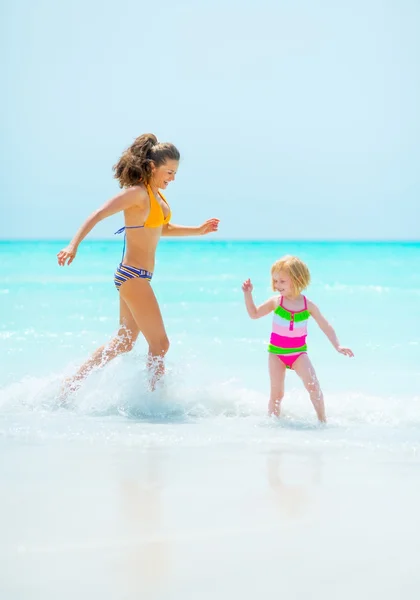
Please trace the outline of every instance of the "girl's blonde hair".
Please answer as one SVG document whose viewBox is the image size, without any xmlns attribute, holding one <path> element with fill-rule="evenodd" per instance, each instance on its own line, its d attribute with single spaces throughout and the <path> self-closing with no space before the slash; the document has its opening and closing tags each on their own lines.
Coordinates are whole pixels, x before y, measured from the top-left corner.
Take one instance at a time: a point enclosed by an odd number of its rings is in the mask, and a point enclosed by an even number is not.
<svg viewBox="0 0 420 600">
<path fill-rule="evenodd" d="M 273 291 L 275 291 L 273 276 L 276 273 L 283 271 L 287 273 L 291 279 L 293 289 L 296 296 L 302 292 L 310 283 L 310 273 L 306 264 L 297 257 L 288 255 L 286 255 L 274 263 L 271 268 L 272 286 Z"/>
</svg>

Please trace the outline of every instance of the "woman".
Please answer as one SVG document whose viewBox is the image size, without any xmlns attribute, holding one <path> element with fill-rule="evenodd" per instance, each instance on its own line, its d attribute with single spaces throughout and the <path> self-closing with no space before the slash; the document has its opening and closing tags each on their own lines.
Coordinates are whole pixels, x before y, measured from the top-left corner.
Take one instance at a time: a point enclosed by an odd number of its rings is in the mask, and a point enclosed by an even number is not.
<svg viewBox="0 0 420 600">
<path fill-rule="evenodd" d="M 164 372 L 163 358 L 170 346 L 157 300 L 150 284 L 154 269 L 156 249 L 161 236 L 181 236 L 202 235 L 217 231 L 219 219 L 210 219 L 197 228 L 170 224 L 171 210 L 160 190 L 165 189 L 176 177 L 180 156 L 175 146 L 169 143 L 159 143 L 154 134 L 143 134 L 125 151 L 114 168 L 115 176 L 123 190 L 97 210 L 86 220 L 67 247 L 58 253 L 58 264 L 62 266 L 71 264 L 75 257 L 80 243 L 99 221 L 123 210 L 125 226 L 116 233 L 124 233 L 124 247 L 122 261 L 115 273 L 114 282 L 120 297 L 120 327 L 118 333 L 109 343 L 98 348 L 91 357 L 67 383 L 69 391 L 76 389 L 79 383 L 94 367 L 102 366 L 118 355 L 131 350 L 140 332 L 144 335 L 148 345 L 148 364 L 151 374 L 151 384 L 152 390 Z"/>
</svg>

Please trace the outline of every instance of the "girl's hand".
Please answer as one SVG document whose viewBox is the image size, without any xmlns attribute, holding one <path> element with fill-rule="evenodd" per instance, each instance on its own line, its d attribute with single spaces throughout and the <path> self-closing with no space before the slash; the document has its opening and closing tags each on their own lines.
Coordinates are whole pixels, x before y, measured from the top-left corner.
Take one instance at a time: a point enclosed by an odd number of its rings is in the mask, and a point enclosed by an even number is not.
<svg viewBox="0 0 420 600">
<path fill-rule="evenodd" d="M 199 227 L 199 234 L 201 235 L 205 235 L 212 232 L 216 232 L 218 229 L 219 221 L 220 223 L 219 219 L 213 218 L 208 220 Z"/>
<path fill-rule="evenodd" d="M 350 357 L 354 357 L 354 353 L 353 352 L 350 348 L 346 348 L 341 346 L 337 346 L 336 350 L 340 353 L 342 354 Z"/>
<path fill-rule="evenodd" d="M 63 266 L 67 264 L 70 265 L 74 259 L 76 255 L 77 249 L 70 245 L 69 245 L 58 253 L 57 256 L 59 266 Z"/>
<path fill-rule="evenodd" d="M 250 279 L 247 279 L 242 285 L 242 289 L 244 293 L 247 292 L 252 292 L 253 290 L 253 286 Z"/>
</svg>

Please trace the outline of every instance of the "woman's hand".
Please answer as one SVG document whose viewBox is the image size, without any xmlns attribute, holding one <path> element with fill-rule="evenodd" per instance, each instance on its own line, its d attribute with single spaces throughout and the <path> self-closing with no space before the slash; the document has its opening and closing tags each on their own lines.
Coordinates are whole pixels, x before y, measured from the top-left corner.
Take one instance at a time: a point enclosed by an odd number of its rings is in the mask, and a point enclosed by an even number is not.
<svg viewBox="0 0 420 600">
<path fill-rule="evenodd" d="M 219 219 L 213 218 L 208 220 L 199 227 L 199 234 L 201 235 L 205 235 L 209 233 L 216 232 L 218 229 L 219 221 L 220 223 Z"/>
<path fill-rule="evenodd" d="M 77 248 L 73 247 L 74 246 L 69 245 L 58 253 L 57 256 L 59 266 L 63 266 L 67 264 L 70 265 L 76 256 Z"/>
<path fill-rule="evenodd" d="M 247 279 L 242 285 L 242 290 L 244 293 L 247 292 L 252 292 L 253 290 L 253 286 L 250 279 Z"/>
<path fill-rule="evenodd" d="M 338 352 L 342 354 L 350 357 L 354 357 L 354 355 L 353 351 L 349 348 L 344 347 L 340 346 L 337 346 L 336 349 Z"/>
</svg>

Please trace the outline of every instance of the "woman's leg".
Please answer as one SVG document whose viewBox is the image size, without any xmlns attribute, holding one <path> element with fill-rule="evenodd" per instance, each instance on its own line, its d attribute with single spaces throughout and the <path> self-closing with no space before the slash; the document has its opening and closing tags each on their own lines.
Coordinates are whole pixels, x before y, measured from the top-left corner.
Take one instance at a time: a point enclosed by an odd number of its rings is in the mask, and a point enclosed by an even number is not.
<svg viewBox="0 0 420 600">
<path fill-rule="evenodd" d="M 278 417 L 280 416 L 280 405 L 284 395 L 284 384 L 286 369 L 286 367 L 276 354 L 269 353 L 269 363 L 270 385 L 270 398 L 268 408 L 269 415 L 274 415 Z"/>
<path fill-rule="evenodd" d="M 164 364 L 163 359 L 169 348 L 169 341 L 165 329 L 159 306 L 151 285 L 147 280 L 139 278 L 133 278 L 123 283 L 120 288 L 120 293 L 125 301 L 136 324 L 137 330 L 143 334 L 149 346 L 148 359 L 148 365 L 151 375 L 151 386 L 153 390 L 157 382 L 164 373 Z"/>
<path fill-rule="evenodd" d="M 311 401 L 315 409 L 319 421 L 326 422 L 325 408 L 323 396 L 314 368 L 307 354 L 303 354 L 293 363 L 293 368 L 297 374 L 302 380 L 306 389 L 309 393 Z"/>
<path fill-rule="evenodd" d="M 80 381 L 84 379 L 95 367 L 102 366 L 120 354 L 128 352 L 132 349 L 139 333 L 137 325 L 124 299 L 120 295 L 120 327 L 118 333 L 106 344 L 98 348 L 93 354 L 80 368 L 74 376 L 66 380 L 66 388 L 75 389 Z"/>
</svg>

